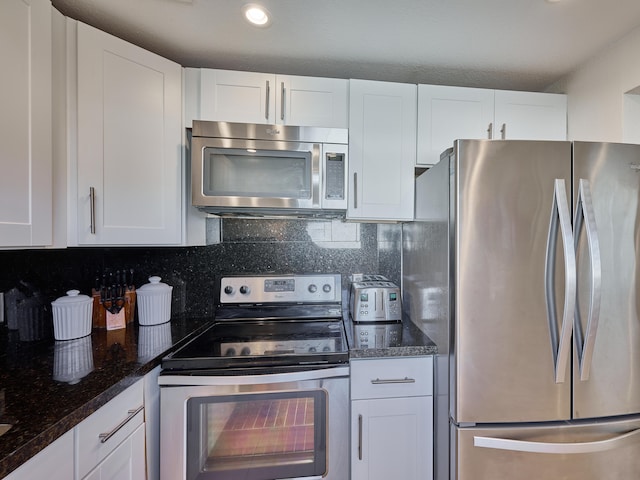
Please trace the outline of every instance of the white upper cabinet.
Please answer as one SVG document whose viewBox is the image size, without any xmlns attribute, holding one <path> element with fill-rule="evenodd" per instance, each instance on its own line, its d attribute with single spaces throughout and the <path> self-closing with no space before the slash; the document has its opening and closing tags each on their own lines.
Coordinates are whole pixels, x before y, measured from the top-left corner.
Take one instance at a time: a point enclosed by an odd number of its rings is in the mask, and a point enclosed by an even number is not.
<svg viewBox="0 0 640 480">
<path fill-rule="evenodd" d="M 451 147 L 455 139 L 508 139 L 531 140 L 566 140 L 567 130 L 566 126 L 567 100 L 565 95 L 530 92 L 507 91 L 434 85 L 418 85 L 418 165 L 432 165 L 438 162 L 443 151 Z"/>
<path fill-rule="evenodd" d="M 477 139 L 490 138 L 490 132 L 494 118 L 494 94 L 493 90 L 474 88 L 464 88 L 435 85 L 418 85 L 418 148 L 417 163 L 430 165 L 439 162 L 441 153 L 452 146 L 455 139 Z"/>
<path fill-rule="evenodd" d="M 413 219 L 414 194 L 414 167 L 416 160 L 416 123 L 417 89 L 415 85 L 361 80 L 350 80 L 349 143 L 349 201 L 347 213 L 347 219 L 370 220 L 387 220 L 396 221 Z"/>
<path fill-rule="evenodd" d="M 180 65 L 87 25 L 77 24 L 77 243 L 84 245 L 161 245 L 181 243 L 182 219 L 182 163 L 182 70 Z"/>
<path fill-rule="evenodd" d="M 532 92 L 504 91 L 497 90 L 495 94 L 495 127 L 499 131 L 494 133 L 494 138 L 529 140 L 567 140 L 567 95 Z"/>
<path fill-rule="evenodd" d="M 186 126 L 190 127 L 193 119 L 249 123 L 348 128 L 348 80 L 340 79 L 279 75 L 250 72 L 204 69 L 186 69 Z"/>
<path fill-rule="evenodd" d="M 1 0 L 0 5 L 0 62 L 3 66 L 0 94 L 0 215 L 0 247 L 46 246 L 52 244 L 52 94 L 51 5 L 48 0 Z"/>
</svg>

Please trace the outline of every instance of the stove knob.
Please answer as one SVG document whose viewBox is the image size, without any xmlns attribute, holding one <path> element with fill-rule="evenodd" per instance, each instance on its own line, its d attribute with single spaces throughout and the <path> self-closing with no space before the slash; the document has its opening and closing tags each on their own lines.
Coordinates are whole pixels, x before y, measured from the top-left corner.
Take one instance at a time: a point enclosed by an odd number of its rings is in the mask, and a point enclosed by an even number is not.
<svg viewBox="0 0 640 480">
<path fill-rule="evenodd" d="M 225 352 L 225 356 L 230 356 L 228 357 L 234 356 L 236 355 L 236 351 L 235 348 L 228 348 Z"/>
<path fill-rule="evenodd" d="M 323 289 L 324 292 L 327 293 L 331 292 L 332 288 L 330 284 L 324 284 Z"/>
<path fill-rule="evenodd" d="M 251 354 L 251 351 L 249 347 L 243 347 L 241 351 L 241 355 L 247 356 Z"/>
<path fill-rule="evenodd" d="M 315 293 L 317 290 L 317 286 L 314 284 L 310 284 L 308 287 L 308 291 L 311 293 Z"/>
<path fill-rule="evenodd" d="M 316 347 L 310 347 L 308 351 L 310 352 L 308 353 L 315 353 L 317 351 Z"/>
<path fill-rule="evenodd" d="M 224 287 L 224 293 L 228 295 L 231 295 L 234 291 L 233 287 L 229 285 L 228 285 Z"/>
<path fill-rule="evenodd" d="M 241 286 L 239 290 L 241 294 L 248 294 L 250 292 L 250 288 L 248 286 L 244 285 L 242 286 Z"/>
<path fill-rule="evenodd" d="M 325 346 L 323 349 L 323 352 L 330 352 L 331 350 L 329 346 Z"/>
</svg>

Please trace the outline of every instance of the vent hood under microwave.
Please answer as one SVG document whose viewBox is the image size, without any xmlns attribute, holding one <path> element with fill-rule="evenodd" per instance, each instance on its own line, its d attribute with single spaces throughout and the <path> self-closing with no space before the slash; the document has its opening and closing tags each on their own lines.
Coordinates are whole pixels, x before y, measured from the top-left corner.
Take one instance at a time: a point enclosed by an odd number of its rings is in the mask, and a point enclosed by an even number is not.
<svg viewBox="0 0 640 480">
<path fill-rule="evenodd" d="M 347 204 L 348 146 L 348 130 L 336 128 L 302 127 L 274 125 L 203 121 L 194 121 L 191 138 L 192 203 L 196 207 L 209 213 L 226 216 L 306 216 L 334 218 L 344 216 Z"/>
</svg>

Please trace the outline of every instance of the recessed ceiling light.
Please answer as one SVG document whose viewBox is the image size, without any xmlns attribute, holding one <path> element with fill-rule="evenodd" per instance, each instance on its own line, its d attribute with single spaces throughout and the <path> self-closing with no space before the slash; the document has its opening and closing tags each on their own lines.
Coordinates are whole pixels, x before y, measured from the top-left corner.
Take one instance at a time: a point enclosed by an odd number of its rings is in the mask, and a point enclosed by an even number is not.
<svg viewBox="0 0 640 480">
<path fill-rule="evenodd" d="M 257 26 L 264 27 L 270 25 L 270 16 L 268 11 L 263 7 L 259 5 L 255 4 L 248 4 L 243 7 L 243 11 L 246 19 L 252 24 Z"/>
</svg>

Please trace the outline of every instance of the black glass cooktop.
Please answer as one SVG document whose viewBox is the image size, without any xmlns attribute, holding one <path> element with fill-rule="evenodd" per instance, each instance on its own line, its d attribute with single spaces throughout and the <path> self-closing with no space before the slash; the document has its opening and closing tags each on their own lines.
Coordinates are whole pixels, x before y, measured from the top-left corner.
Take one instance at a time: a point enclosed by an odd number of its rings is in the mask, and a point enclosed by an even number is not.
<svg viewBox="0 0 640 480">
<path fill-rule="evenodd" d="M 183 347 L 163 359 L 162 369 L 190 371 L 208 369 L 240 368 L 245 369 L 254 367 L 314 365 L 348 363 L 348 347 L 342 319 L 328 320 L 299 319 L 257 320 L 245 320 L 223 321 L 216 323 Z"/>
</svg>

